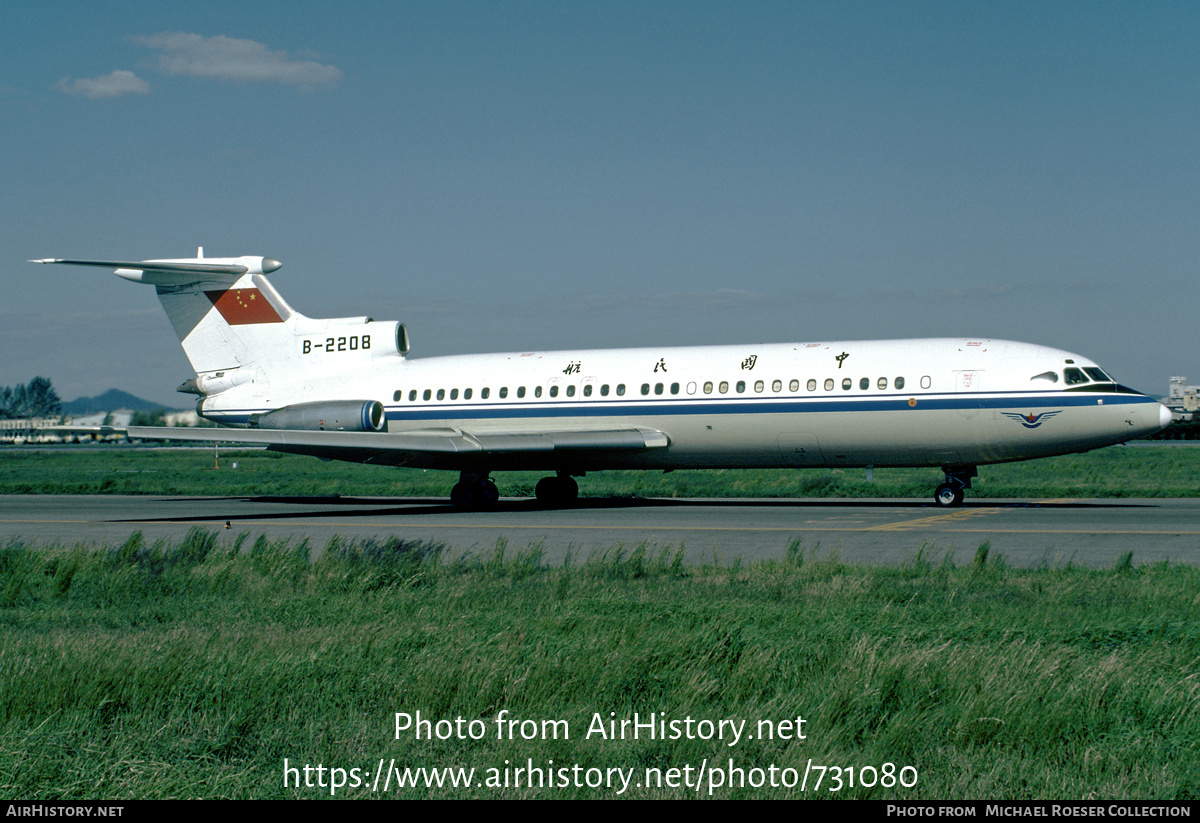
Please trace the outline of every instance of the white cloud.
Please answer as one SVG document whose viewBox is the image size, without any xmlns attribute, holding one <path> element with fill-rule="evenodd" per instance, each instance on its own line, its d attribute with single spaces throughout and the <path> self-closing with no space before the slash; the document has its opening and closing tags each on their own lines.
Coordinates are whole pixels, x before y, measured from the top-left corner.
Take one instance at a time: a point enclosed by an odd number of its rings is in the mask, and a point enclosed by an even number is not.
<svg viewBox="0 0 1200 823">
<path fill-rule="evenodd" d="M 73 79 L 67 76 L 58 82 L 57 88 L 67 93 L 97 99 L 113 98 L 130 94 L 147 94 L 150 89 L 149 84 L 130 71 L 124 70 L 116 70 L 102 77 Z"/>
<path fill-rule="evenodd" d="M 252 40 L 233 38 L 222 35 L 211 37 L 182 32 L 165 32 L 146 37 L 134 37 L 133 41 L 159 51 L 156 68 L 166 74 L 210 78 L 240 82 L 277 82 L 309 88 L 339 82 L 343 73 L 334 66 L 320 64 L 313 61 L 291 59 L 285 51 L 272 51 L 263 44 Z"/>
</svg>

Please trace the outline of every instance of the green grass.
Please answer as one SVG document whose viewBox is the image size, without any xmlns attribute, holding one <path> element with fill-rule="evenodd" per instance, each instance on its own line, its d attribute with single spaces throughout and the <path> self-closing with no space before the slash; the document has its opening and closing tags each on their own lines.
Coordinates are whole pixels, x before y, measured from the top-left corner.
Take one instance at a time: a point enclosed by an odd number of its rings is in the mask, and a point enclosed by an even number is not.
<svg viewBox="0 0 1200 823">
<path fill-rule="evenodd" d="M 586 769 L 668 769 L 732 763 L 753 779 L 759 768 L 910 766 L 919 776 L 912 788 L 844 788 L 835 796 L 883 798 L 1189 798 L 1200 796 L 1200 570 L 1183 566 L 1011 569 L 985 545 L 962 567 L 930 546 L 914 547 L 911 561 L 898 568 L 851 566 L 792 545 L 785 559 L 742 565 L 683 566 L 679 547 L 618 546 L 557 568 L 545 567 L 537 545 L 459 557 L 438 544 L 334 539 L 324 547 L 233 538 L 196 529 L 178 544 L 146 544 L 137 533 L 123 545 L 97 549 L 12 543 L 0 549 L 0 795 L 21 798 L 320 797 L 333 794 L 329 786 L 285 786 L 283 765 L 372 770 L 381 759 L 402 768 L 453 766 L 486 770 L 526 764 Z M 594 718 L 622 720 L 653 712 L 668 719 L 747 722 L 805 719 L 806 739 L 743 739 L 735 746 L 698 739 L 585 739 Z M 615 797 L 613 789 L 509 787 L 391 789 L 396 797 Z M 485 739 L 416 739 L 411 731 L 396 735 L 396 712 L 428 719 L 477 721 Z M 829 797 L 834 778 L 827 772 L 820 790 L 809 789 L 716 787 L 714 797 Z M 511 719 L 538 721 L 536 739 L 496 739 L 499 713 Z M 624 797 L 696 797 L 693 788 L 642 787 Z M 571 737 L 546 740 L 540 721 L 563 721 Z M 376 797 L 369 787 L 344 785 L 336 797 Z"/>
<path fill-rule="evenodd" d="M 0 494 L 207 494 L 313 496 L 380 496 L 403 495 L 446 497 L 457 476 L 453 473 L 329 462 L 262 451 L 221 451 L 218 469 L 211 449 L 100 448 L 84 446 L 30 449 L 15 447 L 0 449 Z M 970 498 L 1110 497 L 1188 497 L 1200 494 L 1200 448 L 1152 444 L 1114 447 L 1084 454 L 981 467 L 969 493 Z M 611 471 L 591 473 L 580 480 L 580 494 L 587 497 L 928 497 L 943 478 L 938 469 L 875 469 L 873 482 L 866 481 L 864 470 L 729 470 L 658 472 Z M 503 495 L 530 496 L 542 472 L 504 472 L 495 476 Z"/>
</svg>

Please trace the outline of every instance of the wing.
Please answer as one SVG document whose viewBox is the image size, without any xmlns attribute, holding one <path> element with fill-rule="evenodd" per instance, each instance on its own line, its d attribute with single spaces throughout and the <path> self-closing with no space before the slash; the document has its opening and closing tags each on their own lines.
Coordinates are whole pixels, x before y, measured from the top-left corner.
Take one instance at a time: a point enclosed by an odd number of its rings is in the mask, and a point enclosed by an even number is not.
<svg viewBox="0 0 1200 823">
<path fill-rule="evenodd" d="M 116 435 L 124 435 L 125 428 L 107 425 L 60 424 L 47 424 L 26 420 L 7 420 L 0 428 L 0 433 L 6 439 L 17 437 L 38 437 L 50 434 L 60 438 L 67 438 L 83 436 L 93 436 L 106 437 Z"/>
<path fill-rule="evenodd" d="M 127 435 L 133 439 L 242 443 L 265 445 L 271 450 L 353 462 L 433 468 L 458 468 L 478 463 L 482 459 L 512 460 L 523 464 L 529 458 L 554 456 L 567 457 L 578 453 L 611 452 L 631 453 L 667 447 L 671 441 L 663 431 L 639 427 L 626 429 L 480 432 L 446 428 L 387 433 L 300 430 L 157 427 L 127 427 Z"/>
</svg>

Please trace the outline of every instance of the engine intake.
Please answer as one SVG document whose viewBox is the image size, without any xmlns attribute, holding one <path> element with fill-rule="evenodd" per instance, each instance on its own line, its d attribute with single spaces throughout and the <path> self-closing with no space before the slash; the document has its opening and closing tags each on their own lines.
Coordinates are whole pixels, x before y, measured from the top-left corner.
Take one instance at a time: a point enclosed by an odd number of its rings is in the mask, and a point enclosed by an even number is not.
<svg viewBox="0 0 1200 823">
<path fill-rule="evenodd" d="M 327 431 L 382 432 L 386 430 L 386 419 L 383 405 L 378 401 L 359 401 L 314 402 L 290 405 L 261 415 L 251 420 L 251 424 L 263 429 L 277 429 Z"/>
</svg>

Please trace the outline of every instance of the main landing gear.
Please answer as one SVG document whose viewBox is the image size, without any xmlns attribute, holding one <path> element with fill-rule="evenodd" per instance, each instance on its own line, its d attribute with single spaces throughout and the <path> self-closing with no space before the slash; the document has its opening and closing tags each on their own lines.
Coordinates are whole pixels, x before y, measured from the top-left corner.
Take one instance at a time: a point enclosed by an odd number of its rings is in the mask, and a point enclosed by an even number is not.
<svg viewBox="0 0 1200 823">
<path fill-rule="evenodd" d="M 535 494 L 538 502 L 547 507 L 559 508 L 573 505 L 578 497 L 578 486 L 576 481 L 568 474 L 560 472 L 557 476 L 542 478 L 535 487 Z"/>
<path fill-rule="evenodd" d="M 450 497 L 451 503 L 455 508 L 463 510 L 480 510 L 494 506 L 499 501 L 499 491 L 488 473 L 474 473 L 462 472 L 458 483 L 453 486 Z M 538 502 L 547 507 L 559 508 L 573 505 L 578 497 L 578 484 L 569 474 L 561 472 L 556 476 L 543 478 L 536 485 L 535 492 Z"/>
<path fill-rule="evenodd" d="M 977 470 L 975 466 L 950 468 L 944 466 L 945 482 L 935 490 L 935 500 L 940 507 L 957 507 L 963 503 L 965 496 L 965 490 L 971 487 L 971 478 L 977 476 Z"/>
<path fill-rule="evenodd" d="M 498 489 L 487 473 L 481 474 L 473 474 L 462 472 L 458 483 L 452 488 L 450 497 L 452 505 L 456 508 L 466 510 L 476 510 L 490 507 L 496 504 L 499 499 Z"/>
</svg>

